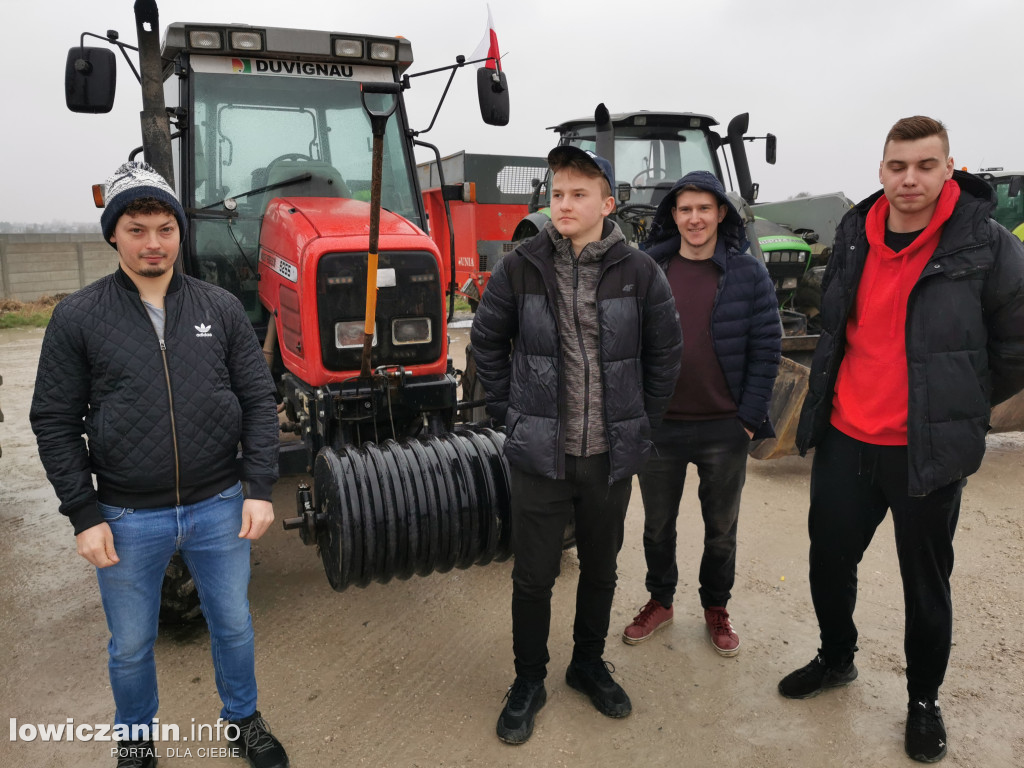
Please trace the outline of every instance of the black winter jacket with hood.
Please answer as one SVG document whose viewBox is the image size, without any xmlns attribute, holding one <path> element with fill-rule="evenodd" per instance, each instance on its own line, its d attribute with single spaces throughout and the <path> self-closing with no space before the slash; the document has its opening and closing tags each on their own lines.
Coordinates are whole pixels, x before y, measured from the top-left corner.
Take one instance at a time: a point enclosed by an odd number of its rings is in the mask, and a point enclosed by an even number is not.
<svg viewBox="0 0 1024 768">
<path fill-rule="evenodd" d="M 509 463 L 526 472 L 554 479 L 565 478 L 565 397 L 561 339 L 558 332 L 553 237 L 560 237 L 551 225 L 500 261 L 493 273 L 474 319 L 471 338 L 478 374 L 485 390 L 489 414 L 507 427 L 504 454 Z M 667 279 L 649 257 L 619 241 L 605 252 L 597 285 L 597 303 L 604 418 L 610 465 L 610 482 L 627 478 L 641 470 L 651 449 L 650 428 L 660 421 L 672 395 L 679 367 L 681 343 L 679 324 Z M 606 238 L 615 223 L 606 220 L 603 233 Z"/>
<path fill-rule="evenodd" d="M 672 259 L 680 253 L 681 237 L 672 215 L 677 193 L 686 185 L 693 185 L 715 195 L 719 202 L 727 206 L 727 212 L 718 229 L 718 245 L 711 260 L 721 270 L 711 318 L 711 332 L 714 350 L 743 424 L 753 432 L 753 440 L 776 436 L 768 416 L 772 392 L 780 361 L 782 329 L 774 286 L 763 262 L 750 253 L 742 218 L 727 196 L 721 182 L 709 172 L 695 170 L 678 181 L 660 203 L 653 219 L 651 237 L 641 246 L 667 272 Z"/>
<path fill-rule="evenodd" d="M 175 273 L 165 299 L 165 342 L 161 344 L 135 285 L 120 268 L 58 303 L 44 337 L 30 416 L 44 468 L 60 499 L 60 511 L 69 517 L 77 533 L 104 521 L 95 502 L 134 508 L 151 508 L 199 502 L 239 481 L 236 449 L 242 444 L 242 475 L 248 482 L 248 497 L 269 500 L 271 488 L 277 477 L 278 431 L 274 383 L 254 332 L 238 299 L 217 286 Z"/>
<path fill-rule="evenodd" d="M 908 372 L 908 422 L 909 496 L 923 496 L 974 473 L 982 462 L 992 406 L 1024 389 L 1024 245 L 990 217 L 995 204 L 994 192 L 983 180 L 956 170 L 953 175 L 962 192 L 936 248 L 909 295 L 905 332 Z M 881 190 L 855 206 L 841 221 L 823 281 L 821 338 L 815 350 L 808 391 L 800 418 L 796 444 L 802 455 L 818 444 L 829 427 L 836 380 L 844 354 L 847 319 L 854 304 L 869 247 L 864 222 L 874 202 L 883 194 Z"/>
</svg>

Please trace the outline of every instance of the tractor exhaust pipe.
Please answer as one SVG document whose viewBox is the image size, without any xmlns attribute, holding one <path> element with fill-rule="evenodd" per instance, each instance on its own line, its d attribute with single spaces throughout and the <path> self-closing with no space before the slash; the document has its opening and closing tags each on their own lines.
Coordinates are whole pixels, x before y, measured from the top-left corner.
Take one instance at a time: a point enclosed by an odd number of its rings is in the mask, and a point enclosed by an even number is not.
<svg viewBox="0 0 1024 768">
<path fill-rule="evenodd" d="M 727 134 L 727 139 L 733 159 L 733 163 L 736 174 L 736 179 L 741 197 L 749 204 L 753 204 L 755 200 L 755 194 L 744 142 L 744 136 L 748 130 L 749 120 L 749 113 L 741 113 L 733 118 L 728 125 Z"/>
</svg>

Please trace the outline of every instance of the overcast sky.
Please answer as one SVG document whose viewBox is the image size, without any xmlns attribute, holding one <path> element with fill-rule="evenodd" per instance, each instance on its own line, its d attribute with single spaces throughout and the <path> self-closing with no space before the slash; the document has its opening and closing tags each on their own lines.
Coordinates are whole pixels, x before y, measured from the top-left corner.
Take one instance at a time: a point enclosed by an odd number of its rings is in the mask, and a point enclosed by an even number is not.
<svg viewBox="0 0 1024 768">
<path fill-rule="evenodd" d="M 555 142 L 551 124 L 590 114 L 602 100 L 613 113 L 644 109 L 706 113 L 725 125 L 737 112 L 750 112 L 750 134 L 778 136 L 778 164 L 767 166 L 759 149 L 752 150 L 751 170 L 765 202 L 798 194 L 841 191 L 857 201 L 875 190 L 883 136 L 897 118 L 920 113 L 939 118 L 948 125 L 956 167 L 1024 167 L 1024 103 L 1022 99 L 1024 6 L 1023 0 L 700 0 L 650 0 L 613 5 L 609 0 L 491 0 L 490 5 L 510 87 L 512 120 L 506 128 L 487 127 L 479 120 L 473 72 L 460 72 L 433 131 L 424 136 L 447 155 L 459 151 L 543 155 Z M 5 34 L 0 53 L 4 101 L 0 154 L 3 176 L 1 222 L 96 221 L 89 187 L 104 180 L 139 142 L 137 84 L 119 55 L 119 94 L 112 114 L 76 116 L 65 109 L 63 86 L 65 56 L 83 31 L 119 30 L 123 41 L 136 42 L 132 0 L 38 0 L 0 0 L 0 21 Z M 403 36 L 411 40 L 415 59 L 411 72 L 442 66 L 472 52 L 485 32 L 487 13 L 485 0 L 274 0 L 159 0 L 162 27 L 173 21 L 230 22 Z M 444 83 L 443 76 L 417 78 L 405 99 L 413 128 L 426 128 Z"/>
</svg>

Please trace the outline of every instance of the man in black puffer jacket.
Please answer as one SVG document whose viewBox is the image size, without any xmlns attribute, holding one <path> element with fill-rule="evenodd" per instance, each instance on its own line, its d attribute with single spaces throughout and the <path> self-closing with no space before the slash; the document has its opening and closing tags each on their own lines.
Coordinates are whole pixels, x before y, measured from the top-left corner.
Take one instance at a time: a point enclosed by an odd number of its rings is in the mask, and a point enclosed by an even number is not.
<svg viewBox="0 0 1024 768">
<path fill-rule="evenodd" d="M 726 608 L 734 584 L 738 519 L 750 439 L 774 437 L 768 409 L 781 354 L 782 329 L 774 286 L 763 262 L 750 253 L 743 222 L 717 177 L 706 171 L 693 171 L 680 179 L 659 205 L 645 249 L 667 273 L 680 319 L 685 346 L 680 375 L 664 421 L 653 437 L 656 451 L 639 477 L 645 512 L 644 547 L 647 568 L 646 585 L 651 597 L 622 633 L 627 644 L 640 644 L 674 619 L 673 599 L 678 579 L 676 555 L 678 516 L 688 464 L 694 464 L 699 477 L 699 499 L 705 529 L 703 554 L 699 571 L 699 596 L 711 645 L 722 656 L 735 656 L 741 645 Z"/>
<path fill-rule="evenodd" d="M 990 187 L 972 175 L 954 171 L 946 129 L 935 119 L 919 116 L 898 120 L 886 137 L 878 176 L 884 189 L 860 203 L 841 220 L 823 282 L 822 334 L 816 350 L 796 441 L 802 454 L 814 447 L 809 518 L 811 594 L 821 634 L 817 658 L 778 683 L 781 695 L 802 699 L 855 680 L 857 567 L 878 525 L 891 509 L 904 595 L 906 672 L 909 699 L 904 749 L 912 759 L 934 763 L 947 753 L 946 731 L 937 699 L 949 659 L 953 624 L 950 582 L 954 559 L 953 544 L 964 483 L 982 462 L 991 407 L 1024 388 L 1024 246 L 990 217 L 995 201 Z"/>
<path fill-rule="evenodd" d="M 472 345 L 490 416 L 507 427 L 504 453 L 511 470 L 512 544 L 514 551 L 512 617 L 516 676 L 497 726 L 498 737 L 516 745 L 530 738 L 535 714 L 544 705 L 551 591 L 558 574 L 564 529 L 573 518 L 580 565 L 572 661 L 566 673 L 567 684 L 588 695 L 598 710 L 609 717 L 624 717 L 632 711 L 629 697 L 611 677 L 602 658 L 616 581 L 616 564 L 633 475 L 641 469 L 651 449 L 650 431 L 659 421 L 671 395 L 679 367 L 680 330 L 669 286 L 663 273 L 648 256 L 626 245 L 618 225 L 606 219 L 614 208 L 612 168 L 608 160 L 568 145 L 551 150 L 551 220 L 541 233 L 504 258 L 494 271 L 472 325 Z"/>
<path fill-rule="evenodd" d="M 78 553 L 95 566 L 109 631 L 109 674 L 115 702 L 115 734 L 121 743 L 117 765 L 144 768 L 157 764 L 150 730 L 158 705 L 154 654 L 164 573 L 173 553 L 179 549 L 193 577 L 210 633 L 215 675 L 230 739 L 255 768 L 287 768 L 286 754 L 257 711 L 253 631 L 247 598 L 251 541 L 259 538 L 274 521 L 270 490 L 277 478 L 278 424 L 273 381 L 252 327 L 238 299 L 222 289 L 173 271 L 187 226 L 184 210 L 165 181 L 148 164 L 127 162 L 107 182 L 101 229 L 119 256 L 119 269 L 58 303 L 44 337 L 30 416 L 44 467 L 76 535 Z M 242 444 L 242 473 L 239 477 L 235 455 Z"/>
</svg>

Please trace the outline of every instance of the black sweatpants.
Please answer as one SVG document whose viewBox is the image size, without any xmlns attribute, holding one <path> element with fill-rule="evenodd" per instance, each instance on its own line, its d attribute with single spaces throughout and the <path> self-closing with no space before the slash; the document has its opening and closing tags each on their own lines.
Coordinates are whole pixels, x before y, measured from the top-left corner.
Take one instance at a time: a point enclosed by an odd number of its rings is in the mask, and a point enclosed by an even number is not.
<svg viewBox="0 0 1024 768">
<path fill-rule="evenodd" d="M 544 679 L 549 658 L 547 644 L 550 622 L 552 589 L 559 572 L 565 529 L 570 519 L 575 519 L 575 536 L 580 568 L 577 590 L 573 658 L 579 660 L 600 660 L 603 654 L 616 582 L 616 560 L 623 541 L 624 519 L 631 492 L 631 478 L 609 484 L 609 456 L 605 453 L 586 458 L 565 456 L 565 479 L 553 480 L 510 467 L 512 542 L 514 556 L 512 609 L 513 641 L 516 675 L 529 679 Z"/>
<path fill-rule="evenodd" d="M 904 648 L 907 661 L 907 687 L 911 698 L 936 698 L 948 664 L 952 635 L 952 613 L 950 579 L 954 563 L 953 538 L 958 519 L 963 481 L 954 482 L 923 497 L 909 497 L 907 446 L 880 446 L 860 442 L 831 427 L 814 454 L 811 477 L 810 532 L 810 587 L 821 635 L 821 652 L 827 663 L 843 664 L 854 657 L 858 635 L 853 619 L 857 593 L 857 567 L 887 509 L 891 508 L 905 604 Z"/>
</svg>

